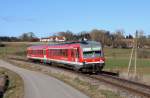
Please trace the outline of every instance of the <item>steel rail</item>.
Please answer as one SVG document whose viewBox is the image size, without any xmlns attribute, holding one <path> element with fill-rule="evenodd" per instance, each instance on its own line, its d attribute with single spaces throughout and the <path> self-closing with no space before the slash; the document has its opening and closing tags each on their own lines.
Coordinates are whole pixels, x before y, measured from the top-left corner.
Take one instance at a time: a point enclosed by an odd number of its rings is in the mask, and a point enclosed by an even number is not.
<svg viewBox="0 0 150 98">
<path fill-rule="evenodd" d="M 104 74 L 100 74 L 98 75 L 90 75 L 91 78 L 98 79 L 96 80 L 102 81 L 111 85 L 124 89 L 132 92 L 142 96 L 145 97 L 150 98 L 150 86 L 148 85 L 147 85 L 140 83 L 129 80 L 114 76 Z"/>
</svg>

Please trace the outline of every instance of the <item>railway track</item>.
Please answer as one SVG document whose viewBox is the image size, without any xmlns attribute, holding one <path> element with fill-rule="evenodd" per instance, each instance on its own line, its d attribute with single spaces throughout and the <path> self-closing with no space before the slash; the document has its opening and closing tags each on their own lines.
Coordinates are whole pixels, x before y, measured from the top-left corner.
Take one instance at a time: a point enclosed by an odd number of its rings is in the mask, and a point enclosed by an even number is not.
<svg viewBox="0 0 150 98">
<path fill-rule="evenodd" d="M 150 98 L 150 86 L 148 85 L 147 85 L 140 83 L 125 79 L 118 77 L 105 74 L 101 74 L 97 75 L 91 75 L 90 77 L 98 80 L 109 84 L 113 86 L 119 87 L 120 88 L 131 92 L 143 97 Z"/>
<path fill-rule="evenodd" d="M 106 72 L 105 71 L 100 74 L 96 75 L 85 74 L 79 73 L 78 74 L 92 78 L 100 81 L 105 83 L 116 87 L 120 89 L 127 90 L 125 91 L 131 92 L 139 96 L 146 98 L 150 98 L 150 86 L 148 85 L 147 85 L 133 81 L 129 80 L 119 77 L 119 74 L 118 73 Z M 21 61 L 26 62 L 30 62 L 26 60 L 21 58 L 10 58 L 12 59 Z M 74 72 L 76 71 L 73 71 L 63 68 L 60 67 L 61 69 L 67 71 Z"/>
</svg>

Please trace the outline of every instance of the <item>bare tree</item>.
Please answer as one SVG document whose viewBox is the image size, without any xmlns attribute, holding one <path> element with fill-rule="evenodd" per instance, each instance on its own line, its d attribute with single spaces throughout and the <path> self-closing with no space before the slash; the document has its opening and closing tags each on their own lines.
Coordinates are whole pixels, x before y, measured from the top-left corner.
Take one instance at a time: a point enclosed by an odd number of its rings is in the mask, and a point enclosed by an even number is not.
<svg viewBox="0 0 150 98">
<path fill-rule="evenodd" d="M 73 40 L 74 38 L 74 34 L 70 31 L 69 30 L 65 32 L 58 32 L 57 35 L 62 36 L 64 36 L 65 37 L 67 41 Z"/>
<path fill-rule="evenodd" d="M 35 38 L 35 34 L 32 32 L 26 32 L 28 33 L 23 33 L 20 37 L 21 40 L 24 41 L 30 41 Z"/>
<path fill-rule="evenodd" d="M 104 45 L 110 45 L 110 41 L 111 43 L 109 36 L 110 38 L 110 34 L 109 31 L 101 30 L 99 30 L 95 29 L 90 32 L 91 39 L 102 43 Z"/>
<path fill-rule="evenodd" d="M 76 35 L 78 39 L 76 40 L 84 39 L 91 40 L 91 36 L 90 36 L 89 32 L 83 31 L 81 32 Z"/>
<path fill-rule="evenodd" d="M 113 34 L 113 38 L 112 43 L 113 41 L 112 46 L 116 48 L 121 47 L 119 48 L 123 47 L 126 47 L 126 43 L 122 40 L 125 39 L 124 34 L 123 36 L 124 32 L 123 30 L 118 30 Z"/>
</svg>

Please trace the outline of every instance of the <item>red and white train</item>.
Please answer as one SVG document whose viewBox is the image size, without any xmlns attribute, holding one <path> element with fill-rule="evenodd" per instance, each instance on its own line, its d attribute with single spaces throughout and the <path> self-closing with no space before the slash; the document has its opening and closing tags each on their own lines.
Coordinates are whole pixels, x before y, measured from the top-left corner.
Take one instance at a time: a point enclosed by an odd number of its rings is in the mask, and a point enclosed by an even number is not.
<svg viewBox="0 0 150 98">
<path fill-rule="evenodd" d="M 27 48 L 27 58 L 33 60 L 39 60 L 48 63 L 58 63 L 62 64 L 66 67 L 70 67 L 76 70 L 82 71 L 85 72 L 98 72 L 102 70 L 105 64 L 105 60 L 101 44 L 97 42 L 91 41 L 82 41 L 80 42 L 73 42 L 60 44 L 50 45 L 41 45 L 31 46 Z"/>
</svg>

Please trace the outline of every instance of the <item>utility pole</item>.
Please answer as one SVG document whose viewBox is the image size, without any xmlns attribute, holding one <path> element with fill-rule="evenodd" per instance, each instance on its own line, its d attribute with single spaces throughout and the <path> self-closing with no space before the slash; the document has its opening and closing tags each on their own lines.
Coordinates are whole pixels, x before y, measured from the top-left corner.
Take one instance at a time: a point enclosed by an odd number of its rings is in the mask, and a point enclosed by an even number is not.
<svg viewBox="0 0 150 98">
<path fill-rule="evenodd" d="M 128 72 L 127 73 L 129 78 L 130 69 L 131 71 L 131 66 L 133 55 L 134 53 L 134 76 L 138 75 L 137 74 L 137 52 L 138 44 L 137 43 L 138 31 L 136 31 L 135 37 L 133 42 L 134 44 L 132 48 L 129 62 L 128 67 Z"/>
<path fill-rule="evenodd" d="M 137 43 L 138 31 L 136 31 L 135 38 L 135 56 L 134 69 L 134 76 L 136 76 L 137 72 L 137 47 L 138 49 L 137 45 L 139 45 Z"/>
<path fill-rule="evenodd" d="M 133 45 L 132 49 L 129 62 L 128 67 L 128 73 L 127 71 L 128 76 L 129 76 L 131 65 L 133 55 L 134 47 Z"/>
</svg>

